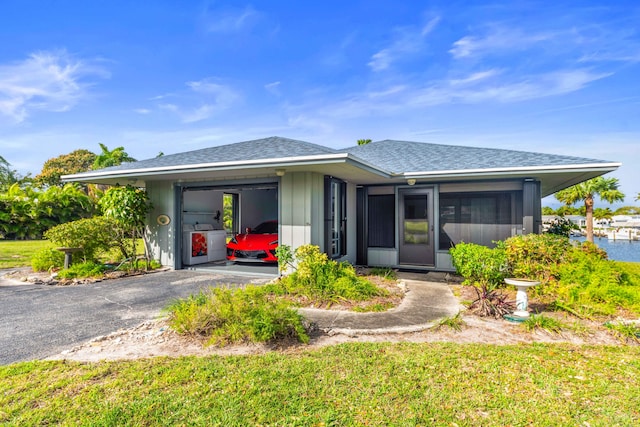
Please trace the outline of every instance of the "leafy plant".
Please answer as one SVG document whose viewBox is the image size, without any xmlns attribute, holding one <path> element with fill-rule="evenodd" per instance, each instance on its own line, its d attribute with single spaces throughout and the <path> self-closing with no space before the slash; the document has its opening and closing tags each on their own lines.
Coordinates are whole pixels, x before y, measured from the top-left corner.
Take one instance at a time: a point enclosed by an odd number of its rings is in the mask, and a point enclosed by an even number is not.
<svg viewBox="0 0 640 427">
<path fill-rule="evenodd" d="M 114 221 L 104 217 L 97 216 L 92 218 L 78 220 L 59 225 L 52 228 L 45 233 L 45 237 L 53 242 L 55 245 L 63 247 L 75 247 L 82 248 L 83 257 L 85 261 L 94 261 L 97 257 L 97 252 L 107 250 L 111 247 L 119 244 L 117 239 L 119 226 Z"/>
<path fill-rule="evenodd" d="M 280 244 L 276 249 L 275 253 L 278 260 L 279 273 L 285 273 L 289 267 L 295 268 L 293 263 L 294 259 L 293 257 L 293 253 L 290 246 L 286 245 Z"/>
<path fill-rule="evenodd" d="M 460 311 L 454 316 L 442 318 L 435 329 L 440 329 L 444 327 L 448 327 L 458 332 L 462 331 L 462 328 L 465 323 L 462 317 Z"/>
<path fill-rule="evenodd" d="M 605 326 L 612 331 L 613 334 L 619 339 L 625 342 L 631 342 L 640 343 L 640 326 L 636 324 L 628 322 L 621 322 L 617 321 L 615 322 L 606 322 Z"/>
<path fill-rule="evenodd" d="M 486 283 L 482 283 L 473 287 L 478 297 L 470 304 L 469 309 L 480 316 L 500 318 L 506 314 L 513 312 L 515 306 L 513 302 L 509 300 L 507 295 L 493 285 Z"/>
<path fill-rule="evenodd" d="M 535 279 L 545 283 L 556 280 L 558 275 L 557 268 L 567 259 L 573 250 L 573 246 L 568 238 L 551 234 L 531 234 L 515 236 L 497 244 L 505 251 L 508 268 L 508 274 L 513 277 Z"/>
<path fill-rule="evenodd" d="M 310 245 L 303 245 L 296 249 L 293 262 L 289 261 L 288 265 L 296 265 L 295 269 L 290 275 L 282 277 L 277 283 L 267 286 L 270 290 L 278 294 L 291 294 L 307 296 L 315 299 L 321 303 L 329 303 L 342 300 L 361 301 L 377 296 L 386 295 L 386 291 L 377 287 L 372 283 L 358 276 L 353 266 L 345 261 L 340 263 L 329 259 L 325 253 L 321 253 L 318 246 Z"/>
<path fill-rule="evenodd" d="M 83 263 L 72 264 L 68 269 L 59 270 L 58 274 L 58 278 L 63 279 L 85 278 L 92 277 L 102 277 L 106 267 L 102 264 L 91 262 L 85 262 Z"/>
<path fill-rule="evenodd" d="M 0 194 L 0 238 L 9 239 L 33 239 L 40 238 L 46 230 L 56 225 L 66 222 L 90 216 L 94 209 L 93 203 L 89 197 L 76 186 L 72 184 L 68 184 L 63 187 L 50 187 L 46 190 L 39 190 L 32 187 L 22 187 L 17 183 L 9 187 L 6 192 Z"/>
<path fill-rule="evenodd" d="M 206 337 L 209 344 L 222 345 L 247 341 L 256 342 L 268 342 L 281 339 L 292 338 L 304 343 L 308 342 L 309 338 L 302 322 L 302 317 L 285 300 L 270 298 L 264 288 L 255 286 L 248 286 L 243 289 L 228 289 L 214 288 L 186 299 L 177 300 L 168 307 L 170 326 L 178 332 Z"/>
<path fill-rule="evenodd" d="M 533 314 L 522 323 L 522 324 L 528 331 L 532 331 L 537 329 L 541 329 L 554 334 L 559 334 L 564 329 L 564 325 L 557 319 L 539 314 Z"/>
<path fill-rule="evenodd" d="M 496 287 L 502 286 L 505 276 L 507 265 L 505 252 L 500 246 L 492 249 L 481 245 L 470 243 L 459 243 L 449 250 L 452 258 L 453 265 L 458 273 L 465 279 L 463 284 L 476 285 L 485 285 L 492 289 Z"/>
<path fill-rule="evenodd" d="M 38 251 L 34 253 L 31 259 L 31 266 L 34 271 L 40 272 L 45 271 L 49 271 L 56 268 L 61 268 L 64 264 L 64 254 L 60 251 L 56 250 L 52 248 L 46 248 Z"/>
<path fill-rule="evenodd" d="M 152 206 L 145 190 L 133 187 L 129 185 L 125 187 L 113 187 L 108 189 L 104 194 L 99 202 L 105 217 L 112 219 L 120 228 L 129 230 L 130 234 L 132 249 L 129 253 L 124 246 L 121 249 L 125 258 L 133 258 L 134 264 L 138 261 L 135 258 L 136 252 L 136 241 L 138 237 L 142 237 L 144 242 L 145 252 L 145 257 L 147 261 L 147 270 L 149 267 L 149 254 L 147 237 L 145 231 L 145 225 L 146 217 Z"/>
<path fill-rule="evenodd" d="M 576 225 L 568 219 L 564 217 L 559 217 L 551 220 L 548 228 L 547 233 L 551 234 L 565 237 L 569 237 L 572 230 L 578 229 L 577 225 Z"/>
<path fill-rule="evenodd" d="M 463 283 L 474 286 L 477 297 L 468 308 L 481 316 L 488 316 L 499 317 L 513 310 L 513 304 L 507 300 L 507 296 L 499 289 L 504 286 L 504 280 L 507 269 L 505 250 L 499 245 L 494 249 L 471 243 L 460 243 L 450 249 L 454 268 L 465 279 Z"/>
</svg>

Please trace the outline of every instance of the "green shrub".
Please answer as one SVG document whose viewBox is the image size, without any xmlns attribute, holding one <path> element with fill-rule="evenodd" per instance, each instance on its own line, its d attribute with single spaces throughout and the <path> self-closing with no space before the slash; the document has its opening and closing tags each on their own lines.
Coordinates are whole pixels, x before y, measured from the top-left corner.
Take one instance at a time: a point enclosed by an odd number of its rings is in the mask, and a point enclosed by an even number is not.
<svg viewBox="0 0 640 427">
<path fill-rule="evenodd" d="M 499 287 L 503 285 L 507 266 L 506 257 L 504 249 L 499 246 L 493 249 L 473 243 L 459 243 L 449 250 L 452 257 L 453 266 L 456 268 L 457 273 L 465 279 L 463 284 L 476 285 L 486 284 L 491 288 Z"/>
<path fill-rule="evenodd" d="M 279 295 L 287 294 L 305 296 L 313 299 L 320 303 L 329 303 L 342 300 L 363 301 L 373 297 L 387 295 L 387 291 L 379 288 L 367 280 L 358 276 L 353 266 L 345 261 L 340 263 L 329 259 L 325 253 L 321 253 L 318 247 L 313 245 L 305 245 L 299 247 L 295 252 L 294 258 L 296 270 L 289 275 L 281 278 L 277 283 L 266 286 L 269 291 Z"/>
<path fill-rule="evenodd" d="M 568 238 L 552 234 L 532 234 L 511 237 L 498 245 L 504 249 L 508 266 L 508 274 L 513 277 L 535 279 L 545 283 L 556 280 L 558 275 L 557 269 L 571 254 L 574 248 Z"/>
<path fill-rule="evenodd" d="M 118 236 L 118 232 L 119 228 L 115 222 L 109 219 L 102 217 L 94 217 L 61 224 L 50 229 L 45 233 L 45 237 L 53 242 L 55 245 L 63 247 L 78 247 L 83 249 L 82 254 L 86 261 L 95 261 L 98 251 L 105 251 L 114 246 L 119 245 Z"/>
<path fill-rule="evenodd" d="M 60 270 L 58 273 L 58 278 L 63 279 L 85 278 L 96 277 L 102 277 L 104 273 L 105 269 L 104 265 L 91 262 L 86 262 L 82 263 L 73 264 L 67 269 Z"/>
<path fill-rule="evenodd" d="M 476 292 L 477 298 L 470 304 L 469 309 L 481 316 L 487 316 L 500 317 L 513 310 L 513 305 L 499 289 L 503 287 L 507 268 L 505 251 L 502 246 L 498 245 L 493 249 L 473 243 L 457 243 L 450 251 L 453 264 L 457 271 L 465 280 L 462 284 L 473 285 Z"/>
<path fill-rule="evenodd" d="M 531 289 L 531 295 L 544 296 L 553 299 L 556 307 L 578 316 L 613 315 L 622 309 L 636 314 L 640 312 L 640 274 L 636 274 L 632 264 L 627 265 L 607 260 L 607 253 L 590 242 L 573 243 L 567 238 L 551 235 L 528 234 L 524 236 L 516 236 L 499 243 L 498 247 L 503 248 L 506 254 L 508 266 L 508 274 L 512 276 L 539 280 L 542 284 Z"/>
<path fill-rule="evenodd" d="M 309 338 L 302 323 L 303 317 L 295 311 L 287 301 L 270 297 L 263 287 L 249 286 L 243 289 L 224 289 L 216 288 L 185 299 L 177 300 L 168 307 L 170 325 L 176 332 L 207 337 L 209 344 L 223 345 L 241 342 L 268 342 L 280 339 L 293 338 L 301 342 L 307 343 Z"/>
<path fill-rule="evenodd" d="M 623 264 L 616 263 L 576 248 L 570 259 L 559 267 L 559 283 L 554 289 L 557 305 L 568 308 L 583 316 L 600 315 L 614 315 L 619 310 L 627 310 L 636 314 L 640 313 L 640 283 L 632 279 L 630 275 L 625 272 Z"/>
<path fill-rule="evenodd" d="M 62 252 L 52 248 L 46 248 L 35 252 L 31 258 L 31 266 L 34 271 L 42 272 L 63 267 L 64 263 L 64 255 Z"/>
<path fill-rule="evenodd" d="M 550 234 L 569 238 L 571 230 L 578 229 L 580 228 L 568 219 L 564 217 L 560 217 L 552 220 L 548 229 L 546 233 Z"/>
</svg>

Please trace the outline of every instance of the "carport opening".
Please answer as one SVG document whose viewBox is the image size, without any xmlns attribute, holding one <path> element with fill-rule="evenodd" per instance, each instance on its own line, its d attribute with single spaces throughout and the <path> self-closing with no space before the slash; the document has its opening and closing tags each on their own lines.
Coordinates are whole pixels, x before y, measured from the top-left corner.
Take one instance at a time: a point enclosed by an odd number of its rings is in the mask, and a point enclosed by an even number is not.
<svg viewBox="0 0 640 427">
<path fill-rule="evenodd" d="M 279 217 L 278 206 L 278 183 L 268 183 L 255 185 L 205 187 L 201 186 L 184 188 L 182 192 L 181 208 L 182 214 L 181 222 L 182 230 L 182 268 L 221 269 L 234 272 L 243 272 L 277 274 L 277 264 L 262 262 L 263 256 L 252 258 L 252 253 L 246 254 L 247 258 L 240 262 L 231 262 L 227 260 L 227 243 L 234 237 L 267 221 L 277 221 Z M 279 235 L 275 234 L 275 241 L 279 240 Z"/>
</svg>

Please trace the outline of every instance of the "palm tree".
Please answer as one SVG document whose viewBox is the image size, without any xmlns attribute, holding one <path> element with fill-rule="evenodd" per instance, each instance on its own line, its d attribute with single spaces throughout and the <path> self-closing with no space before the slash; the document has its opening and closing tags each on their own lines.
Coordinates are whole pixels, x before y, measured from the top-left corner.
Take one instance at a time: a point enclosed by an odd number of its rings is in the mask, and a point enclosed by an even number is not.
<svg viewBox="0 0 640 427">
<path fill-rule="evenodd" d="M 618 190 L 619 183 L 617 178 L 612 178 L 596 177 L 560 191 L 555 194 L 556 199 L 568 205 L 571 205 L 579 201 L 584 201 L 586 216 L 587 240 L 593 243 L 593 216 L 594 196 L 597 195 L 600 199 L 611 203 L 624 200 L 624 194 Z"/>
<path fill-rule="evenodd" d="M 137 160 L 127 155 L 129 154 L 124 151 L 124 147 L 118 147 L 110 151 L 107 146 L 99 142 L 102 152 L 96 156 L 92 167 L 94 170 L 119 165 L 126 162 L 134 162 Z"/>
<path fill-rule="evenodd" d="M 365 145 L 370 143 L 373 141 L 370 139 L 358 139 L 357 142 L 358 145 Z"/>
</svg>

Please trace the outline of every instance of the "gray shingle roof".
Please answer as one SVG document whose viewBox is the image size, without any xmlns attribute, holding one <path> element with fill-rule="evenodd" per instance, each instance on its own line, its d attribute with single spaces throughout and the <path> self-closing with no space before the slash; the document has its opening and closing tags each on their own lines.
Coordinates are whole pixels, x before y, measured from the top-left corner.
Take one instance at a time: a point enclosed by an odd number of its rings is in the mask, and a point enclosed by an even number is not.
<svg viewBox="0 0 640 427">
<path fill-rule="evenodd" d="M 332 154 L 339 153 L 336 150 L 308 142 L 279 137 L 268 137 L 261 139 L 253 140 L 206 148 L 187 152 L 172 154 L 131 163 L 125 163 L 118 166 L 103 169 L 100 171 L 110 171 L 153 168 L 171 167 L 184 165 L 210 163 L 240 162 L 252 160 L 310 156 Z"/>
<path fill-rule="evenodd" d="M 458 170 L 552 166 L 557 166 L 604 163 L 599 160 L 568 156 L 510 150 L 435 144 L 405 141 L 383 140 L 342 150 L 383 169 L 395 173 Z"/>
</svg>

